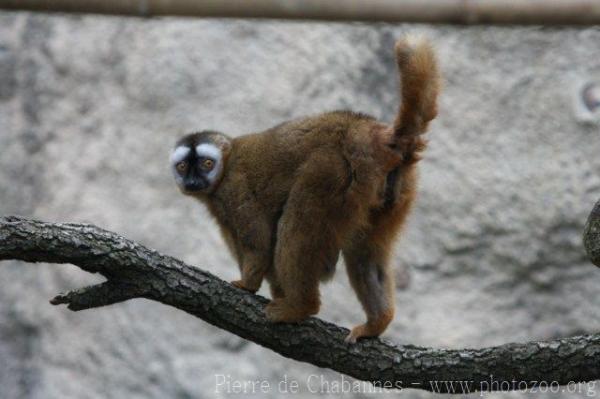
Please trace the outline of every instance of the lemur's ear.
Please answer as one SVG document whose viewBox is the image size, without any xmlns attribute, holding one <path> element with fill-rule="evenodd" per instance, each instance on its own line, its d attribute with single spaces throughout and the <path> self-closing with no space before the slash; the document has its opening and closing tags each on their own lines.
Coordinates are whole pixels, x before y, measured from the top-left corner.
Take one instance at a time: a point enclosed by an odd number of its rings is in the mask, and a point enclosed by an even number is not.
<svg viewBox="0 0 600 399">
<path fill-rule="evenodd" d="M 221 150 L 224 153 L 228 152 L 231 148 L 231 139 L 228 137 L 224 135 L 220 134 L 214 136 L 214 142 Z"/>
</svg>

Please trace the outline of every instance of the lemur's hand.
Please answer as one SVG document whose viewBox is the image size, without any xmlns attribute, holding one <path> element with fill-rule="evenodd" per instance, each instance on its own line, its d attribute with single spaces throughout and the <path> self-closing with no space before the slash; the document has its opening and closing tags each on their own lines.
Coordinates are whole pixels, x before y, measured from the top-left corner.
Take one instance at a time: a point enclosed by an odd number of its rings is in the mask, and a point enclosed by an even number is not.
<svg viewBox="0 0 600 399">
<path fill-rule="evenodd" d="M 236 281 L 232 281 L 231 284 L 236 287 L 252 293 L 256 293 L 258 290 L 258 288 L 252 287 L 247 286 L 244 282 L 243 280 L 234 280 Z"/>
</svg>

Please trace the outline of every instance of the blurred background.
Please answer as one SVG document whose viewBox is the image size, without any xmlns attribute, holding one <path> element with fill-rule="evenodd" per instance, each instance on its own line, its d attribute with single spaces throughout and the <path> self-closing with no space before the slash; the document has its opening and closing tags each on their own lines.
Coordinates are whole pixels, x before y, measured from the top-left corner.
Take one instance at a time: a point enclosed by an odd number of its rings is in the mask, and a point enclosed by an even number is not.
<svg viewBox="0 0 600 399">
<path fill-rule="evenodd" d="M 179 193 L 170 177 L 168 154 L 177 138 L 190 131 L 214 128 L 234 136 L 262 130 L 285 120 L 322 111 L 347 108 L 392 121 L 397 105 L 397 75 L 392 52 L 394 40 L 407 32 L 426 34 L 435 44 L 445 80 L 439 115 L 429 130 L 430 145 L 422 163 L 418 201 L 393 258 L 398 277 L 397 316 L 383 337 L 396 343 L 438 347 L 478 347 L 596 332 L 600 329 L 600 271 L 587 261 L 580 239 L 584 223 L 600 193 L 600 131 L 597 115 L 582 107 L 581 88 L 600 79 L 600 28 L 432 27 L 425 25 L 166 19 L 148 20 L 90 16 L 55 16 L 0 12 L 0 214 L 15 214 L 43 220 L 93 223 L 209 271 L 228 281 L 237 278 L 238 270 L 205 208 Z M 68 265 L 38 265 L 4 261 L 0 266 L 0 398 L 205 398 L 232 396 L 216 385 L 219 374 L 234 380 L 268 380 L 274 387 L 284 378 L 301 381 L 299 397 L 314 396 L 315 385 L 305 383 L 312 374 L 329 381 L 341 381 L 337 373 L 287 359 L 175 309 L 143 299 L 78 313 L 47 304 L 56 293 L 102 280 Z M 346 327 L 362 322 L 363 312 L 353 296 L 342 265 L 333 281 L 322 288 L 324 306 L 319 317 Z M 580 397 L 600 392 L 592 383 L 577 393 L 535 396 Z M 409 389 L 401 394 L 406 398 L 426 398 L 434 395 Z M 519 398 L 523 393 L 496 393 L 488 396 Z M 282 396 L 275 390 L 260 397 Z"/>
</svg>

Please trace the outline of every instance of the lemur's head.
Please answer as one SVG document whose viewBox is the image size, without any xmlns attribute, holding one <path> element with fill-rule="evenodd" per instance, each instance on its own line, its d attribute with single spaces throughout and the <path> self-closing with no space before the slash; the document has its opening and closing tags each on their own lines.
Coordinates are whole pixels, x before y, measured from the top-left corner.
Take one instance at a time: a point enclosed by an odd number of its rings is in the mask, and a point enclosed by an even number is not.
<svg viewBox="0 0 600 399">
<path fill-rule="evenodd" d="M 211 193 L 218 185 L 222 177 L 228 155 L 231 148 L 231 139 L 222 133 L 211 131 L 203 131 L 184 136 L 176 144 L 171 154 L 170 159 L 171 168 L 176 182 L 182 193 L 189 195 L 206 194 Z"/>
</svg>

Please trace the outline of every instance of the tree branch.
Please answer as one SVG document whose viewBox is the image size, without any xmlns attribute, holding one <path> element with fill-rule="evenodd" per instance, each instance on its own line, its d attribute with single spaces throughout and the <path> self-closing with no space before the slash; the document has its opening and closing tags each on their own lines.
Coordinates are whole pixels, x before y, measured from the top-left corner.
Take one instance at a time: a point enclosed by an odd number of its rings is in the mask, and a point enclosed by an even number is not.
<svg viewBox="0 0 600 399">
<path fill-rule="evenodd" d="M 263 18 L 349 21 L 460 24 L 471 25 L 475 24 L 570 25 L 597 25 L 600 20 L 600 6 L 596 0 L 413 0 L 302 0 L 202 0 L 34 0 L 0 0 L 0 9 L 76 13 L 95 13 L 111 15 L 125 15 L 143 17 L 170 16 L 236 18 Z"/>
<path fill-rule="evenodd" d="M 147 298 L 181 309 L 218 327 L 268 348 L 286 357 L 332 369 L 358 379 L 375 383 L 376 387 L 399 388 L 416 388 L 445 393 L 452 388 L 440 381 L 466 381 L 464 385 L 454 386 L 454 393 L 483 390 L 523 389 L 543 382 L 562 385 L 570 383 L 600 379 L 600 335 L 587 335 L 543 342 L 513 343 L 482 349 L 431 349 L 405 345 L 397 346 L 380 339 L 365 339 L 354 345 L 343 342 L 347 330 L 315 318 L 296 324 L 271 324 L 264 318 L 263 309 L 268 300 L 260 296 L 250 294 L 234 287 L 209 273 L 147 248 L 113 233 L 90 225 L 45 223 L 16 217 L 0 217 L 0 260 L 15 259 L 33 262 L 71 263 L 90 273 L 99 273 L 108 279 L 101 284 L 59 295 L 50 301 L 54 304 L 67 304 L 72 311 L 104 306 L 134 298 Z"/>
<path fill-rule="evenodd" d="M 584 229 L 584 245 L 589 257 L 590 257 L 591 262 L 600 267 L 600 199 L 596 204 L 589 216 Z"/>
</svg>

